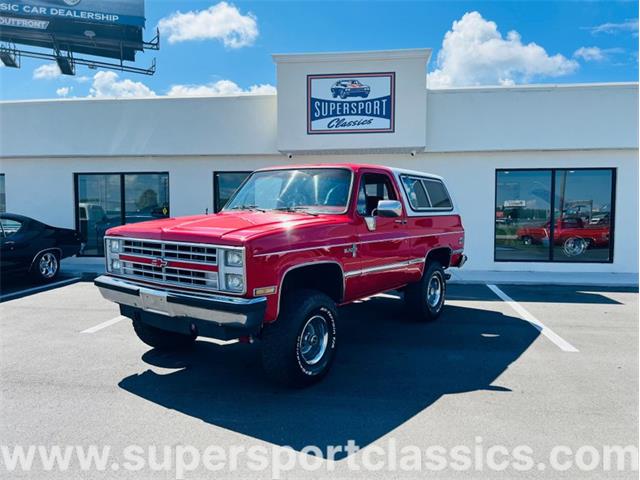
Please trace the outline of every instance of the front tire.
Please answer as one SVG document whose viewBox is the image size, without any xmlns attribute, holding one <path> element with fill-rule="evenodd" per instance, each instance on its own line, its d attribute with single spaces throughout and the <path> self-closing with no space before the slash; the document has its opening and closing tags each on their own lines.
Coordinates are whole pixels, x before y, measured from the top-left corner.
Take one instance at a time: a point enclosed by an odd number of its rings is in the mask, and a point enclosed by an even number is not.
<svg viewBox="0 0 640 480">
<path fill-rule="evenodd" d="M 336 345 L 336 325 L 337 313 L 335 302 L 325 294 L 314 290 L 301 289 L 289 292 L 283 300 L 282 309 L 276 321 L 265 327 L 262 339 L 262 361 L 264 369 L 270 378 L 283 385 L 294 387 L 302 387 L 310 385 L 318 381 L 326 375 L 330 368 L 334 358 Z"/>
<path fill-rule="evenodd" d="M 40 254 L 35 258 L 31 272 L 34 279 L 39 282 L 44 283 L 53 281 L 59 275 L 59 264 L 60 266 L 59 256 L 53 251 L 47 251 Z"/>
<path fill-rule="evenodd" d="M 133 327 L 135 332 L 140 340 L 149 346 L 163 350 L 182 350 L 187 349 L 194 344 L 196 337 L 192 335 L 188 335 L 164 330 L 148 325 L 139 320 L 133 319 Z"/>
<path fill-rule="evenodd" d="M 409 312 L 417 318 L 424 321 L 433 321 L 439 317 L 444 307 L 446 290 L 446 281 L 444 272 L 444 268 L 438 261 L 433 261 L 428 263 L 425 271 L 421 280 L 407 286 L 405 292 L 405 303 Z"/>
</svg>

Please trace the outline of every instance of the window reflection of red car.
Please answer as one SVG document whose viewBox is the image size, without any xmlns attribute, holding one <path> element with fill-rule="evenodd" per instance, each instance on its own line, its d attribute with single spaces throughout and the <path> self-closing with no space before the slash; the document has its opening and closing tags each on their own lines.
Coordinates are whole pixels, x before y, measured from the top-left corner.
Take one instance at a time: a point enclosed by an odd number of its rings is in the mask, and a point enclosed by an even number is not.
<svg viewBox="0 0 640 480">
<path fill-rule="evenodd" d="M 563 246 L 565 253 L 570 256 L 581 255 L 587 248 L 594 247 L 607 247 L 609 244 L 609 238 L 610 228 L 608 224 L 586 225 L 582 219 L 578 217 L 564 217 L 566 218 L 556 220 L 554 227 L 554 244 Z M 538 226 L 527 226 L 519 228 L 516 233 L 518 239 L 525 245 L 538 244 L 548 242 L 550 237 L 550 221 Z"/>
</svg>

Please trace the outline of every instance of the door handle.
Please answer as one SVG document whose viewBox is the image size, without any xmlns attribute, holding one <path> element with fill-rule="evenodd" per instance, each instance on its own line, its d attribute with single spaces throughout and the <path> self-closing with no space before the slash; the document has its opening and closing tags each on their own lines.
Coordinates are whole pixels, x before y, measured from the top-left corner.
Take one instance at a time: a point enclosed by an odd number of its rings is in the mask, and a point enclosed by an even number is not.
<svg viewBox="0 0 640 480">
<path fill-rule="evenodd" d="M 395 223 L 402 224 L 402 225 L 407 224 L 407 220 L 405 219 L 398 219 L 394 221 Z"/>
</svg>

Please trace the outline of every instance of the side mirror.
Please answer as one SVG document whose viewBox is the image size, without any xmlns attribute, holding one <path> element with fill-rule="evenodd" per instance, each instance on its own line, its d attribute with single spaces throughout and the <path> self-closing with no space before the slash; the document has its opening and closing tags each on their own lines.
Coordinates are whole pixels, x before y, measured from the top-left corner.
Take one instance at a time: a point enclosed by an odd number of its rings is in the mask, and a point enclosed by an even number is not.
<svg viewBox="0 0 640 480">
<path fill-rule="evenodd" d="M 379 200 L 377 208 L 377 215 L 381 217 L 386 217 L 390 218 L 402 216 L 402 206 L 400 202 L 396 200 Z"/>
</svg>

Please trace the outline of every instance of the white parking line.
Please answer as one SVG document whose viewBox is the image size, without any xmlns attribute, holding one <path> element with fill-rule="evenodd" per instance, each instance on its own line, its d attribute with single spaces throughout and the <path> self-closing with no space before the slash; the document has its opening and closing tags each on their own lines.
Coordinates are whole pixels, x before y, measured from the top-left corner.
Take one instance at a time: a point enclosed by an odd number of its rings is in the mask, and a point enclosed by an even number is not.
<svg viewBox="0 0 640 480">
<path fill-rule="evenodd" d="M 493 292 L 519 314 L 520 317 L 531 324 L 536 328 L 551 341 L 559 347 L 562 351 L 569 352 L 579 352 L 579 350 L 561 337 L 548 327 L 546 326 L 521 305 L 514 300 L 495 285 L 491 284 L 486 284 L 489 289 Z"/>
<path fill-rule="evenodd" d="M 81 332 L 82 333 L 86 333 L 91 334 L 108 327 L 117 323 L 123 320 L 128 317 L 123 316 L 119 316 L 114 318 L 96 325 Z"/>
<path fill-rule="evenodd" d="M 43 291 L 47 291 L 52 289 L 56 287 L 63 286 L 69 284 L 75 283 L 81 280 L 81 277 L 75 277 L 67 279 L 58 281 L 59 282 L 50 283 L 6 294 L 0 296 L 0 302 L 3 302 L 22 297 L 32 293 L 37 293 Z"/>
</svg>

